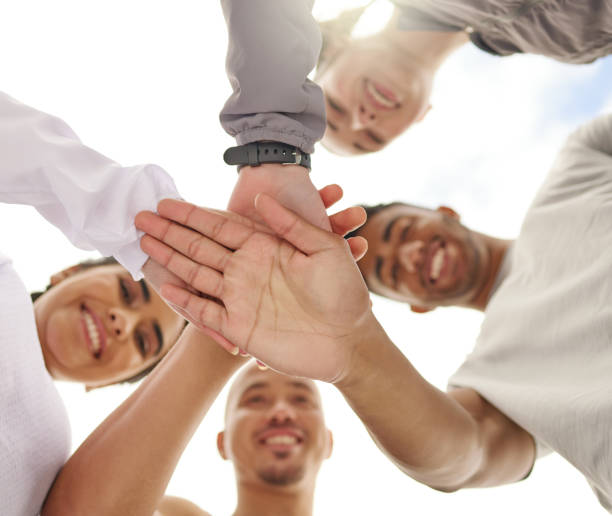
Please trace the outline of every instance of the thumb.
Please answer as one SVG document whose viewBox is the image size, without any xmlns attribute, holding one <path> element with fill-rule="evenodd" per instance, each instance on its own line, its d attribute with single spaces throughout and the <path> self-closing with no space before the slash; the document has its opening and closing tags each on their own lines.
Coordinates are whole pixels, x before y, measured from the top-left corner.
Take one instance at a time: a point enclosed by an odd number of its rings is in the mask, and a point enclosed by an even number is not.
<svg viewBox="0 0 612 516">
<path fill-rule="evenodd" d="M 255 197 L 255 207 L 257 211 L 267 224 L 277 235 L 290 243 L 299 250 L 308 255 L 328 249 L 332 247 L 337 237 L 330 232 L 319 228 L 309 223 L 293 212 L 283 206 L 273 198 L 266 194 L 260 193 Z"/>
</svg>

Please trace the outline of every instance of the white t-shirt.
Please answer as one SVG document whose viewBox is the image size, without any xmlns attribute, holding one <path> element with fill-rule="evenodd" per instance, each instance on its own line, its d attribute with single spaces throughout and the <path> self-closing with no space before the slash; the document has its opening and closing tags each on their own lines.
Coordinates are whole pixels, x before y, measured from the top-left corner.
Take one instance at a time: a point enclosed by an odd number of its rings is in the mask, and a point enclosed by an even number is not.
<svg viewBox="0 0 612 516">
<path fill-rule="evenodd" d="M 172 180 L 160 167 L 148 165 L 125 168 L 83 145 L 69 127 L 59 119 L 25 106 L 0 92 L 0 202 L 32 205 L 46 218 L 65 233 L 74 244 L 85 249 L 98 249 L 101 253 L 115 256 L 137 279 L 147 256 L 139 249 L 139 235 L 133 224 L 135 214 L 144 209 L 155 210 L 160 199 L 179 196 Z M 28 516 L 37 514 L 55 477 L 67 458 L 70 448 L 70 436 L 68 418 L 59 396 L 45 368 L 36 329 L 31 301 L 24 286 L 13 269 L 8 258 L 0 253 L 0 513 L 4 516 Z M 27 235 L 30 245 L 35 244 L 35 235 Z"/>
<path fill-rule="evenodd" d="M 488 303 L 483 324 L 475 348 L 449 382 L 450 386 L 473 388 L 496 407 L 533 435 L 537 442 L 539 456 L 551 450 L 558 452 L 584 474 L 604 507 L 612 512 L 612 116 L 608 115 L 586 124 L 570 136 L 526 215 L 521 231 L 505 262 L 506 275 Z"/>
</svg>

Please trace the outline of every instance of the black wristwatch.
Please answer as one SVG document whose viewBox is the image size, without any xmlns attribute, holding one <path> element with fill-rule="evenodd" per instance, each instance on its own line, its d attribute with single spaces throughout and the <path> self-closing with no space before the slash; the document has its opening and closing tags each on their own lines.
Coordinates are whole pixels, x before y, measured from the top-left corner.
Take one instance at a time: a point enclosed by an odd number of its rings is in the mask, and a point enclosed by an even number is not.
<svg viewBox="0 0 612 516">
<path fill-rule="evenodd" d="M 243 166 L 258 166 L 265 163 L 293 164 L 302 166 L 310 170 L 311 166 L 310 154 L 304 152 L 294 146 L 278 142 L 255 142 L 245 145 L 228 148 L 224 153 L 223 158 L 226 164 L 233 165 L 238 165 L 238 171 Z"/>
</svg>

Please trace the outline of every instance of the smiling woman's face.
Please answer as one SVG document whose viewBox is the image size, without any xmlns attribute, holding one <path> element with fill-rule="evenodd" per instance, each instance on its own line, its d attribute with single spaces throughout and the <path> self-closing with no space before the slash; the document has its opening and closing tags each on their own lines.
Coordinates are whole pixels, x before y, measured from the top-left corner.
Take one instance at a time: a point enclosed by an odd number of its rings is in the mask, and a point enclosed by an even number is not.
<svg viewBox="0 0 612 516">
<path fill-rule="evenodd" d="M 360 40 L 350 40 L 337 55 L 323 70 L 316 80 L 324 91 L 326 100 L 327 128 L 322 142 L 330 151 L 344 155 L 359 154 L 381 150 L 388 143 L 424 117 L 430 107 L 429 102 L 433 78 L 428 71 L 389 43 L 379 35 Z"/>
<path fill-rule="evenodd" d="M 80 271 L 64 279 L 35 301 L 34 308 L 39 338 L 46 366 L 52 376 L 56 379 L 81 382 L 93 388 L 124 380 L 137 374 L 151 365 L 167 352 L 177 339 L 184 325 L 183 319 L 165 304 L 152 288 L 143 281 L 135 282 L 121 265 L 103 265 Z"/>
</svg>

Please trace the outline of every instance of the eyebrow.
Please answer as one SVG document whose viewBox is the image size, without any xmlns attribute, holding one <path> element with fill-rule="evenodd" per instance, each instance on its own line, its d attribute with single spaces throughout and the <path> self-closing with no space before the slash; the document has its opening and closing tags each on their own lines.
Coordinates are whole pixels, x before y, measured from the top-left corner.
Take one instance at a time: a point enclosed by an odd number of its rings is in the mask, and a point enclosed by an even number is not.
<svg viewBox="0 0 612 516">
<path fill-rule="evenodd" d="M 383 258 L 379 256 L 376 259 L 375 271 L 375 275 L 380 282 L 383 283 L 381 272 L 384 262 Z"/>
<path fill-rule="evenodd" d="M 366 148 L 357 142 L 353 142 L 353 147 L 363 152 L 367 152 L 368 153 L 373 152 L 375 151 Z"/>
<path fill-rule="evenodd" d="M 241 394 L 240 396 L 242 397 L 248 392 L 252 390 L 268 387 L 268 383 L 266 382 L 255 382 L 247 387 Z"/>
<path fill-rule="evenodd" d="M 314 392 L 312 388 L 309 385 L 302 382 L 296 381 L 291 381 L 287 383 L 296 388 L 309 391 L 310 393 Z"/>
<path fill-rule="evenodd" d="M 365 132 L 374 142 L 378 144 L 383 145 L 387 143 L 386 140 L 379 136 L 379 135 L 368 129 Z"/>
<path fill-rule="evenodd" d="M 158 345 L 156 350 L 154 354 L 154 356 L 158 356 L 161 351 L 163 346 L 163 336 L 160 325 L 155 321 L 154 323 L 153 321 L 153 327 L 157 340 Z"/>
<path fill-rule="evenodd" d="M 392 230 L 395 224 L 401 217 L 402 216 L 397 216 L 392 219 L 387 225 L 383 233 L 382 240 L 386 242 L 388 242 L 390 238 Z"/>
<path fill-rule="evenodd" d="M 149 289 L 144 280 L 145 279 L 141 279 L 139 282 L 140 286 L 141 286 L 143 298 L 146 303 L 148 303 L 149 302 L 151 297 Z"/>
</svg>

